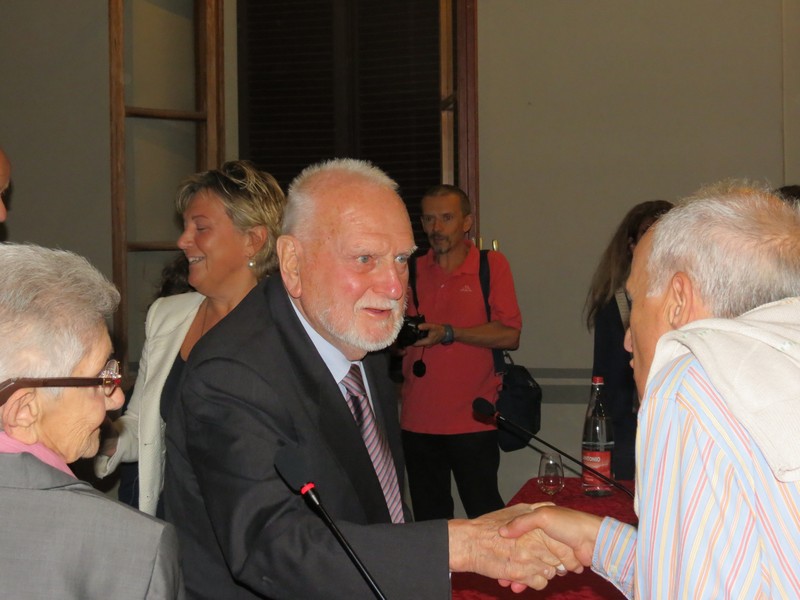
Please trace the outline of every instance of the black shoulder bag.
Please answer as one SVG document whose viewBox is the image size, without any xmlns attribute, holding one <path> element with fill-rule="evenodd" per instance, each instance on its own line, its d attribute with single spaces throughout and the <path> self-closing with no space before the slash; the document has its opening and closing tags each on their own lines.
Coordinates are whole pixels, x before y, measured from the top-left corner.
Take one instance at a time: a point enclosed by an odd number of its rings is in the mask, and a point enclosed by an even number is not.
<svg viewBox="0 0 800 600">
<path fill-rule="evenodd" d="M 515 364 L 507 351 L 492 349 L 495 372 L 502 375 L 502 382 L 496 405 L 497 410 L 510 421 L 536 434 L 540 430 L 542 390 L 526 368 Z M 491 310 L 489 305 L 490 283 L 490 270 L 488 258 L 488 250 L 480 250 L 479 278 L 487 316 L 487 322 L 491 322 Z M 498 427 L 498 444 L 501 450 L 508 452 L 526 447 L 531 438 L 525 436 L 520 432 L 510 432 Z M 416 266 L 413 257 L 409 262 L 409 283 L 412 290 L 414 306 L 418 309 L 419 304 L 416 294 Z"/>
<path fill-rule="evenodd" d="M 492 349 L 496 374 L 502 374 L 503 379 L 496 404 L 496 408 L 507 420 L 536 434 L 540 430 L 542 392 L 541 388 L 525 366 L 515 364 L 507 351 Z M 498 426 L 498 444 L 501 450 L 509 452 L 526 447 L 531 438 L 517 431 L 511 432 Z M 488 257 L 488 250 L 481 250 L 479 275 L 487 317 L 487 321 L 491 321 L 491 310 L 489 304 L 490 282 L 490 271 Z"/>
</svg>

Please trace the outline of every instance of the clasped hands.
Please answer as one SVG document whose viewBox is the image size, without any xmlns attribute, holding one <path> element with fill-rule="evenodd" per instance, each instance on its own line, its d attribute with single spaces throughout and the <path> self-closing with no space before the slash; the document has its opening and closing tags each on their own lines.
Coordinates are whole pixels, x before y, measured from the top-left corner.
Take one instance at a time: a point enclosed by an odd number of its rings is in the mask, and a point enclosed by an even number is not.
<svg viewBox="0 0 800 600">
<path fill-rule="evenodd" d="M 450 542 L 450 567 L 453 572 L 468 571 L 478 573 L 498 580 L 501 585 L 510 586 L 513 592 L 520 592 L 528 587 L 538 590 L 544 589 L 551 578 L 568 572 L 581 573 L 585 565 L 590 567 L 597 531 L 602 518 L 555 506 L 551 503 L 519 504 L 470 520 L 457 520 L 449 522 Z"/>
</svg>

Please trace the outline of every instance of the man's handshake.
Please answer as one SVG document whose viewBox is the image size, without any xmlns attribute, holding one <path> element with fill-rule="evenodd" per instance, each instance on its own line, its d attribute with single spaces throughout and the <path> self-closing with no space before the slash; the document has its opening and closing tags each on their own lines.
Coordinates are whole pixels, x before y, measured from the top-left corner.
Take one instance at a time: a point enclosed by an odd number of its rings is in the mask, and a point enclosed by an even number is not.
<svg viewBox="0 0 800 600">
<path fill-rule="evenodd" d="M 579 573 L 590 564 L 597 530 L 602 518 L 556 507 L 549 503 L 535 504 L 519 504 L 470 520 L 453 520 L 449 522 L 450 569 L 455 572 L 470 571 L 497 579 L 501 585 L 510 586 L 513 591 L 520 592 L 528 587 L 538 590 L 544 589 L 551 578 L 557 575 L 565 575 L 568 571 Z"/>
</svg>

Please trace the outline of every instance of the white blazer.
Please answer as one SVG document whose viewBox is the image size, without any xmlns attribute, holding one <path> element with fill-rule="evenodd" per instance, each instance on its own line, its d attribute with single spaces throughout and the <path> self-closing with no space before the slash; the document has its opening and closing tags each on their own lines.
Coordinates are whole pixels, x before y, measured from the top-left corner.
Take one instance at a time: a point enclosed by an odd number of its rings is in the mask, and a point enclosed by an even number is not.
<svg viewBox="0 0 800 600">
<path fill-rule="evenodd" d="M 139 510 L 154 516 L 163 485 L 165 456 L 164 431 L 165 426 L 160 414 L 161 393 L 167 377 L 204 296 L 193 292 L 157 299 L 148 310 L 145 326 L 145 340 L 133 394 L 125 413 L 119 420 L 122 426 L 115 454 L 110 457 L 99 455 L 95 458 L 94 466 L 96 475 L 102 478 L 115 471 L 120 462 L 139 461 Z"/>
</svg>

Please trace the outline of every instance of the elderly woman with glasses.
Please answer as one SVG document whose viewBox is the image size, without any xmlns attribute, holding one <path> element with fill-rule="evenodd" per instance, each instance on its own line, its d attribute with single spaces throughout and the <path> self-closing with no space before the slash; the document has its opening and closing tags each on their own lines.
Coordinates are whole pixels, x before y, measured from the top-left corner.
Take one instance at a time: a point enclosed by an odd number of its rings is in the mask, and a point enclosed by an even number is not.
<svg viewBox="0 0 800 600">
<path fill-rule="evenodd" d="M 115 433 L 104 444 L 95 462 L 95 473 L 102 478 L 115 471 L 120 462 L 139 461 L 139 488 L 138 509 L 152 515 L 163 516 L 159 502 L 164 483 L 165 448 L 164 433 L 171 403 L 177 398 L 182 369 L 192 349 L 202 336 L 227 315 L 256 286 L 257 282 L 277 268 L 275 245 L 279 235 L 285 197 L 276 180 L 268 173 L 258 170 L 249 161 L 229 161 L 217 169 L 194 174 L 184 181 L 179 188 L 176 201 L 177 212 L 183 217 L 183 232 L 176 243 L 188 261 L 188 282 L 196 291 L 158 299 L 149 309 L 145 327 L 146 338 L 132 397 L 125 414 L 113 424 Z"/>
<path fill-rule="evenodd" d="M 4 598 L 174 598 L 183 596 L 175 533 L 172 527 L 107 498 L 74 476 L 68 465 L 81 458 L 93 457 L 99 449 L 100 428 L 107 412 L 123 405 L 118 362 L 110 359 L 112 348 L 105 321 L 118 305 L 119 292 L 85 259 L 69 252 L 28 245 L 0 244 L 0 475 L 0 505 L 4 521 L 0 538 L 0 585 Z"/>
</svg>

